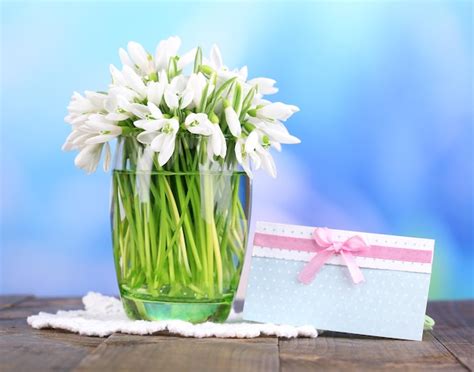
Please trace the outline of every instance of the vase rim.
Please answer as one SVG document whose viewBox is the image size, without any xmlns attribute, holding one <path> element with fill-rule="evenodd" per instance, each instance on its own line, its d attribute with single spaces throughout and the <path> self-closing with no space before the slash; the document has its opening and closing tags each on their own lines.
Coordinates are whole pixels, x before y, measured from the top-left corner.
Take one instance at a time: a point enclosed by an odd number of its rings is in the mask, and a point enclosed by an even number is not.
<svg viewBox="0 0 474 372">
<path fill-rule="evenodd" d="M 113 172 L 115 173 L 130 174 L 159 175 L 168 176 L 193 175 L 222 175 L 229 176 L 233 175 L 248 176 L 244 170 L 209 170 L 179 171 L 169 171 L 165 170 L 155 171 L 131 170 L 114 169 Z"/>
</svg>

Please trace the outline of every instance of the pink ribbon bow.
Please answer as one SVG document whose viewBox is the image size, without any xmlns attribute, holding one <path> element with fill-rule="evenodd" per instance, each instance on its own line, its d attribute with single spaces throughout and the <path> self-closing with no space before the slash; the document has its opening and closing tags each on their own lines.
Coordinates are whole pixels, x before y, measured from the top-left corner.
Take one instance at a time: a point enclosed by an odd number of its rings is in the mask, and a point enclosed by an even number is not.
<svg viewBox="0 0 474 372">
<path fill-rule="evenodd" d="M 305 266 L 298 276 L 299 281 L 305 284 L 309 284 L 324 265 L 334 254 L 340 254 L 349 270 L 353 281 L 356 285 L 364 280 L 363 275 L 355 260 L 353 252 L 362 252 L 368 250 L 370 246 L 367 245 L 361 237 L 356 235 L 343 242 L 333 242 L 331 230 L 327 228 L 316 228 L 313 233 L 313 238 L 319 247 L 326 248 L 318 252 Z"/>
</svg>

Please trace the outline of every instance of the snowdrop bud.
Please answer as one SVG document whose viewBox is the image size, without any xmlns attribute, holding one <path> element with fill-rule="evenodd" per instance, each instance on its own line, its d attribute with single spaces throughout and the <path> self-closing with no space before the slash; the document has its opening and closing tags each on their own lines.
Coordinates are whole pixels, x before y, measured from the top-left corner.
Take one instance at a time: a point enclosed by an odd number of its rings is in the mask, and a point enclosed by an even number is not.
<svg viewBox="0 0 474 372">
<path fill-rule="evenodd" d="M 220 51 L 220 50 L 217 45 L 214 44 L 212 47 L 210 55 L 210 63 L 217 69 L 221 69 L 223 65 L 222 58 Z"/>
<path fill-rule="evenodd" d="M 247 121 L 243 123 L 244 128 L 250 133 L 251 132 L 256 128 L 255 126 Z"/>
<path fill-rule="evenodd" d="M 262 138 L 262 146 L 265 148 L 271 147 L 269 146 L 271 145 L 269 137 L 266 135 L 265 134 Z"/>
<path fill-rule="evenodd" d="M 199 70 L 203 73 L 208 75 L 215 74 L 215 70 L 211 67 L 207 65 L 201 65 L 199 68 Z"/>
<path fill-rule="evenodd" d="M 158 80 L 158 76 L 156 72 L 153 72 L 149 74 L 148 77 L 149 81 L 157 82 Z"/>
<path fill-rule="evenodd" d="M 168 66 L 168 75 L 170 78 L 170 79 L 178 75 L 177 57 L 172 57 L 174 58 L 170 58 Z"/>
<path fill-rule="evenodd" d="M 256 117 L 257 115 L 257 109 L 253 108 L 255 109 L 249 109 L 247 112 L 248 115 L 252 117 Z"/>
<path fill-rule="evenodd" d="M 217 115 L 213 112 L 212 112 L 209 114 L 209 118 L 212 123 L 217 124 L 219 123 L 219 119 Z"/>
</svg>

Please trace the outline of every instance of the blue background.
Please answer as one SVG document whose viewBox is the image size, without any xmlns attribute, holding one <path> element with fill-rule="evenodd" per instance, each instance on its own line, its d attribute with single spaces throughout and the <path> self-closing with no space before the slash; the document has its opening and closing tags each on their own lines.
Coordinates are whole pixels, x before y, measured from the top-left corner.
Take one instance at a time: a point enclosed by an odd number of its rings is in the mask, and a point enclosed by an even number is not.
<svg viewBox="0 0 474 372">
<path fill-rule="evenodd" d="M 291 131 L 303 140 L 301 145 L 287 146 L 276 157 L 279 175 L 276 181 L 260 172 L 255 181 L 253 219 L 431 238 L 437 239 L 430 298 L 473 298 L 474 241 L 473 236 L 473 26 L 471 2 L 421 2 L 239 3 L 105 3 L 2 3 L 1 98 L 1 293 L 31 293 L 39 295 L 80 295 L 89 290 L 117 293 L 112 259 L 108 212 L 110 175 L 99 172 L 89 177 L 73 166 L 74 153 L 62 153 L 60 149 L 70 129 L 63 121 L 72 91 L 103 90 L 109 82 L 108 63 L 119 64 L 118 49 L 134 39 L 153 51 L 157 42 L 174 34 L 183 38 L 183 51 L 200 44 L 207 52 L 215 41 L 221 48 L 225 62 L 230 68 L 248 64 L 251 77 L 266 76 L 277 79 L 280 92 L 273 98 L 300 106 L 301 111 L 287 123 Z"/>
</svg>

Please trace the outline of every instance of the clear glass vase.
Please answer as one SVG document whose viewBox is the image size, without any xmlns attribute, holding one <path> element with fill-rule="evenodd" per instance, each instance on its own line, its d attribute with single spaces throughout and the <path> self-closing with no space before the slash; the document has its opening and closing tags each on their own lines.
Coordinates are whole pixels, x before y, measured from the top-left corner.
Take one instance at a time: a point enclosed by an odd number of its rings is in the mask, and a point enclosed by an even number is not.
<svg viewBox="0 0 474 372">
<path fill-rule="evenodd" d="M 121 138 L 118 142 L 114 164 L 111 209 L 111 217 L 115 265 L 122 302 L 127 315 L 133 319 L 158 320 L 179 319 L 195 323 L 207 321 L 223 321 L 228 317 L 239 282 L 246 248 L 249 222 L 251 187 L 249 178 L 244 172 L 237 170 L 233 148 L 228 149 L 226 159 L 208 161 L 206 138 L 184 135 L 177 138 L 173 157 L 162 168 L 158 161 L 158 155 L 132 137 Z"/>
</svg>

